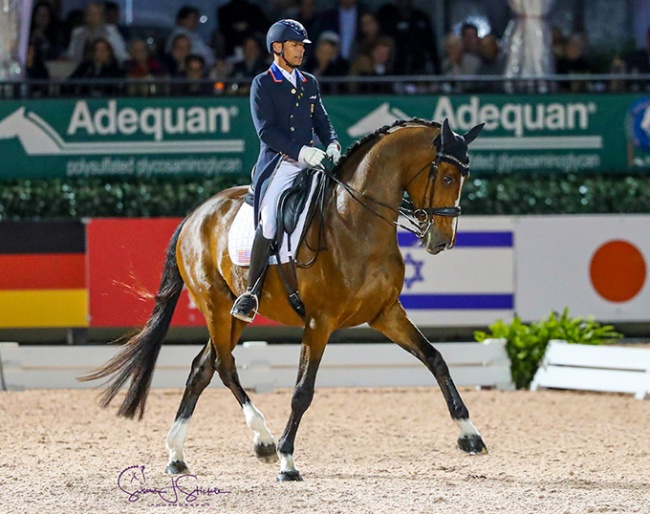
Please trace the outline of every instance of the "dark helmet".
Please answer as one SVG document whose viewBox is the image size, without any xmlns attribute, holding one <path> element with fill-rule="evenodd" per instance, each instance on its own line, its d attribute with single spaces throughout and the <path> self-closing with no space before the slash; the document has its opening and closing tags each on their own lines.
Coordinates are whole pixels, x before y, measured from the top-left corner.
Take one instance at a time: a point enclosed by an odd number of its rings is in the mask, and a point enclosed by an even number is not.
<svg viewBox="0 0 650 514">
<path fill-rule="evenodd" d="M 273 24 L 267 33 L 266 42 L 269 53 L 273 53 L 272 48 L 273 42 L 298 41 L 304 43 L 312 43 L 308 38 L 307 31 L 301 23 L 291 19 L 283 19 Z"/>
</svg>

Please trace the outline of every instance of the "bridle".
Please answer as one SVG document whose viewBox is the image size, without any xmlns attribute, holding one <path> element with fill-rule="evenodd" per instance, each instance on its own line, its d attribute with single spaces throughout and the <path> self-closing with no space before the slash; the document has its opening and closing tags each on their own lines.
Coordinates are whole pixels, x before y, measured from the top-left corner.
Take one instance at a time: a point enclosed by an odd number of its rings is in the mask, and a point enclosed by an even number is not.
<svg viewBox="0 0 650 514">
<path fill-rule="evenodd" d="M 336 177 L 331 171 L 325 168 L 317 170 L 323 172 L 326 176 L 338 185 L 369 212 L 384 221 L 414 234 L 422 241 L 427 232 L 434 223 L 434 216 L 450 217 L 454 218 L 461 215 L 461 206 L 439 207 L 433 207 L 434 186 L 440 161 L 447 161 L 461 169 L 461 175 L 465 176 L 469 175 L 469 161 L 466 165 L 452 155 L 437 151 L 435 159 L 426 164 L 414 174 L 405 187 L 406 189 L 424 172 L 429 168 L 429 175 L 426 187 L 419 205 L 424 205 L 428 195 L 428 207 L 416 208 L 411 199 L 405 199 L 397 210 L 389 205 L 374 199 L 356 190 Z M 388 219 L 373 209 L 371 203 L 391 211 L 396 215 L 397 220 Z M 409 224 L 404 224 L 399 221 L 400 214 Z"/>
</svg>

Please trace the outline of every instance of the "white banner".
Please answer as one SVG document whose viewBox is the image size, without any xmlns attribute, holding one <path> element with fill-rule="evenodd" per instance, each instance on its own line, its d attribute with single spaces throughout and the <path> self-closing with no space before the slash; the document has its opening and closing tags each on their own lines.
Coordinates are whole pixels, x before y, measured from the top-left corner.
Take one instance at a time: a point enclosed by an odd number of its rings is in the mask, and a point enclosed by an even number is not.
<svg viewBox="0 0 650 514">
<path fill-rule="evenodd" d="M 590 216 L 536 216 L 515 218 L 516 262 L 516 312 L 526 321 L 538 320 L 553 311 L 560 311 L 568 306 L 571 316 L 593 316 L 600 322 L 650 322 L 650 284 L 647 277 L 650 260 L 650 215 L 594 215 Z"/>
</svg>

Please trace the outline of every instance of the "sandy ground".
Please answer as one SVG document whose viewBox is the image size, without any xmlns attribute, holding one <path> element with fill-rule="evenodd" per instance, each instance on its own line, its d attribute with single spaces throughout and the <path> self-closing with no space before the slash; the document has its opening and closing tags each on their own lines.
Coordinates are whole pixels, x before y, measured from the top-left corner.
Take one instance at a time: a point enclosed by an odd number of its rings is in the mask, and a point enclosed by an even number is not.
<svg viewBox="0 0 650 514">
<path fill-rule="evenodd" d="M 97 406 L 95 391 L 59 390 L 0 393 L 0 433 L 3 445 L 0 457 L 0 513 L 160 513 L 164 512 L 259 513 L 501 513 L 650 513 L 650 445 L 648 441 L 650 402 L 636 400 L 630 396 L 556 391 L 516 392 L 461 390 L 473 419 L 491 451 L 487 456 L 468 456 L 455 448 L 457 433 L 438 389 L 320 389 L 299 430 L 295 458 L 305 480 L 300 483 L 276 483 L 277 466 L 257 462 L 252 453 L 252 438 L 237 403 L 226 389 L 207 389 L 199 403 L 189 431 L 185 457 L 196 479 L 185 489 L 204 489 L 192 504 L 181 493 L 175 503 L 170 493 L 165 495 L 169 503 L 152 493 L 131 498 L 117 487 L 119 474 L 129 466 L 144 466 L 145 489 L 172 489 L 170 479 L 163 471 L 166 463 L 165 436 L 180 400 L 181 390 L 153 390 L 143 422 L 116 419 L 114 405 L 104 411 Z M 289 414 L 290 390 L 252 396 L 277 438 Z M 121 484 L 135 489 L 134 468 L 122 475 Z"/>
</svg>

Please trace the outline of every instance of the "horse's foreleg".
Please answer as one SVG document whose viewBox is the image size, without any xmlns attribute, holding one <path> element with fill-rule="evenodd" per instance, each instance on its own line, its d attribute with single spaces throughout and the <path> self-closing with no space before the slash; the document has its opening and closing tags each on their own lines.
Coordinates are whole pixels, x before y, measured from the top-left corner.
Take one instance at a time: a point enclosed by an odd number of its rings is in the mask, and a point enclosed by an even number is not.
<svg viewBox="0 0 650 514">
<path fill-rule="evenodd" d="M 301 481 L 302 478 L 299 471 L 295 466 L 293 457 L 295 437 L 302 417 L 312 402 L 317 371 L 331 331 L 317 329 L 317 325 L 313 321 L 308 323 L 303 336 L 297 380 L 292 399 L 290 417 L 278 445 L 278 452 L 281 461 L 280 472 L 277 477 L 277 481 Z"/>
<path fill-rule="evenodd" d="M 214 373 L 214 365 L 216 354 L 211 339 L 195 358 L 192 364 L 190 373 L 187 380 L 184 394 L 173 424 L 167 436 L 166 442 L 169 453 L 169 462 L 165 471 L 170 474 L 176 474 L 188 472 L 188 468 L 184 459 L 183 450 L 189 422 L 201 393 L 209 383 Z"/>
<path fill-rule="evenodd" d="M 486 453 L 487 449 L 480 435 L 470 420 L 468 411 L 450 375 L 448 367 L 441 354 L 434 348 L 420 331 L 410 320 L 399 302 L 396 302 L 375 320 L 369 324 L 410 353 L 419 358 L 433 374 L 437 381 L 448 406 L 452 418 L 458 425 L 461 431 L 458 441 L 458 446 L 463 450 L 469 453 Z"/>
</svg>

